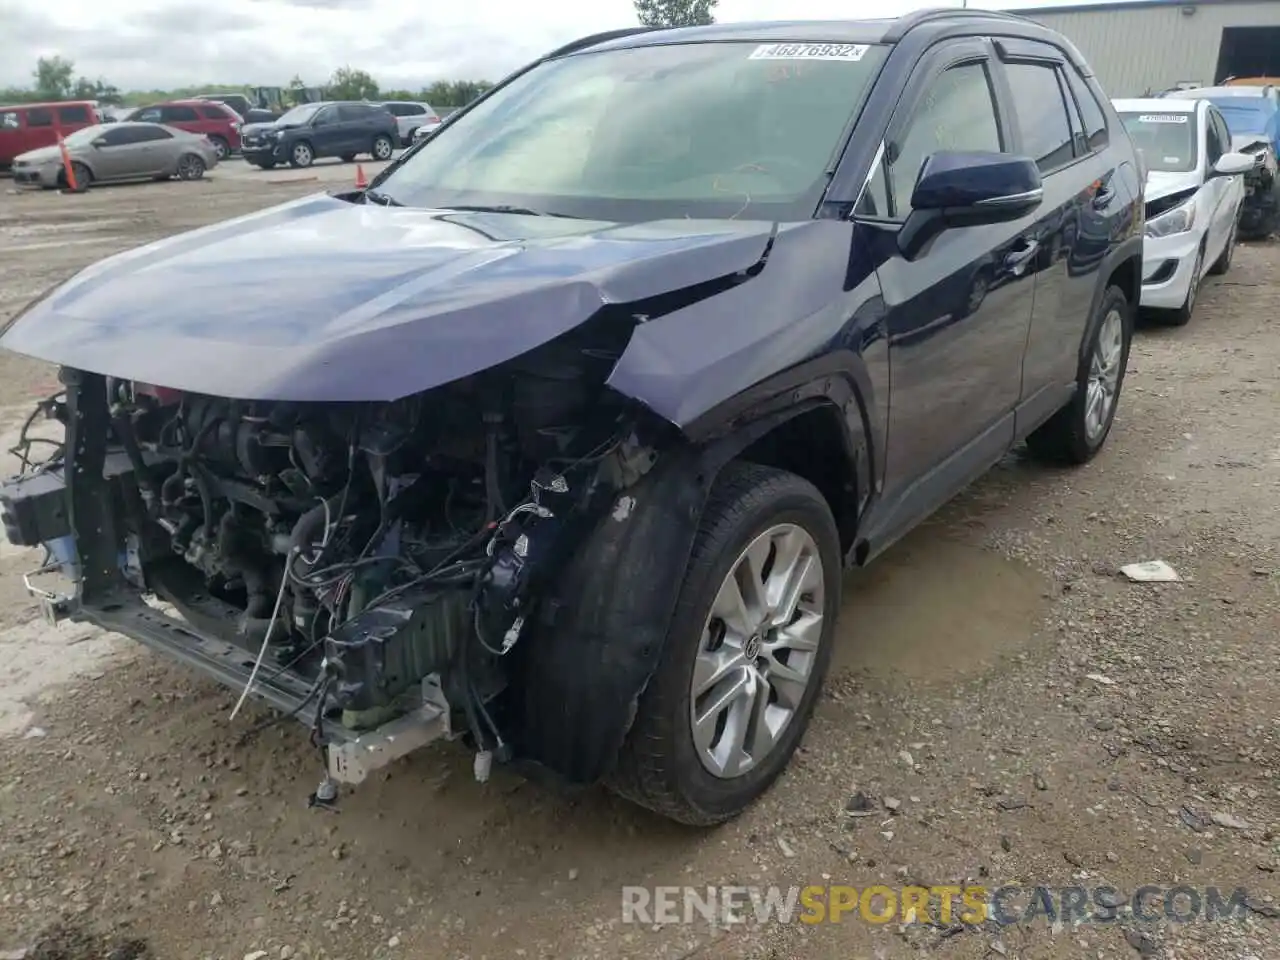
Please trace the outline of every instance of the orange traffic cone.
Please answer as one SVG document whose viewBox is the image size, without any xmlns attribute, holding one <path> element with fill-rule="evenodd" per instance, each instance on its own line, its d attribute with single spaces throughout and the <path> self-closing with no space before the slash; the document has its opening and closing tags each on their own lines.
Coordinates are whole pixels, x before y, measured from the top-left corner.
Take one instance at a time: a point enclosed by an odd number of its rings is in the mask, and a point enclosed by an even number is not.
<svg viewBox="0 0 1280 960">
<path fill-rule="evenodd" d="M 76 193 L 81 192 L 81 187 L 77 183 L 73 164 L 69 152 L 61 135 L 58 135 L 57 139 L 63 165 L 67 186 L 70 191 Z"/>
<path fill-rule="evenodd" d="M 368 187 L 368 183 L 362 165 L 358 163 L 356 177 L 355 188 L 362 191 Z"/>
</svg>

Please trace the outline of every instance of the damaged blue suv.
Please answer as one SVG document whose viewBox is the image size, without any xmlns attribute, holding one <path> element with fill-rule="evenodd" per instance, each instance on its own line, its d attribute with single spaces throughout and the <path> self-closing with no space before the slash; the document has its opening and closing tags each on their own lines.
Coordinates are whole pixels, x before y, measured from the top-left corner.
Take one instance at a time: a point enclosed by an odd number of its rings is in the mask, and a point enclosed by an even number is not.
<svg viewBox="0 0 1280 960">
<path fill-rule="evenodd" d="M 781 773 L 806 729 L 836 641 L 843 569 L 865 565 L 1022 441 L 1043 459 L 1083 464 L 1104 445 L 1118 406 L 1141 279 L 1143 212 L 1140 169 L 1129 140 L 1082 57 L 1059 35 L 1012 15 L 950 9 L 873 22 L 751 24 L 609 34 L 583 39 L 516 72 L 394 163 L 363 192 L 313 196 L 136 249 L 94 265 L 34 303 L 3 333 L 3 347 L 60 365 L 63 390 L 39 409 L 65 426 L 65 440 L 0 490 L 9 539 L 47 550 L 48 561 L 30 581 L 50 618 L 70 617 L 130 636 L 307 725 L 327 753 L 319 800 L 425 743 L 455 737 L 473 748 L 478 778 L 503 761 L 579 784 L 598 781 L 675 820 L 704 825 L 737 815 Z"/>
</svg>

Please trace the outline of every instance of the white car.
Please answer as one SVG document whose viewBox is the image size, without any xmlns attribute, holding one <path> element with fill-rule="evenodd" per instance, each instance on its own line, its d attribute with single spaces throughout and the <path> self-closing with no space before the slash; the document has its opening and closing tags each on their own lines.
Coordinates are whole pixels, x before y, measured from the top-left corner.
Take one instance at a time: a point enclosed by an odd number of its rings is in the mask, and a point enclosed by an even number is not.
<svg viewBox="0 0 1280 960">
<path fill-rule="evenodd" d="M 428 104 L 423 102 L 389 101 L 380 104 L 396 118 L 401 147 L 410 145 L 420 131 L 433 129 L 441 123 L 440 115 Z"/>
<path fill-rule="evenodd" d="M 1223 274 L 1230 267 L 1244 192 L 1243 174 L 1253 169 L 1255 157 L 1231 151 L 1231 136 L 1219 111 L 1205 99 L 1148 98 L 1114 100 L 1114 106 L 1139 152 L 1147 174 L 1145 193 L 1146 221 L 1141 307 L 1159 311 L 1170 324 L 1183 325 L 1191 319 L 1201 279 L 1208 273 Z"/>
</svg>

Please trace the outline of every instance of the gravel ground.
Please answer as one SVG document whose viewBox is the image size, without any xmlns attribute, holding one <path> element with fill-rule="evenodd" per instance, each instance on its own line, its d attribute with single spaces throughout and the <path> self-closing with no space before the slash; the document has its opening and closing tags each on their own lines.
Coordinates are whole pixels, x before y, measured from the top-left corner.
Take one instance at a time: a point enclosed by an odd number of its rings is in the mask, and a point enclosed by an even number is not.
<svg viewBox="0 0 1280 960">
<path fill-rule="evenodd" d="M 454 745 L 416 755 L 342 800 L 336 813 L 305 807 L 321 767 L 300 726 L 243 734 L 264 712 L 228 724 L 232 695 L 117 638 L 69 625 L 51 631 L 38 623 L 17 577 L 32 559 L 6 545 L 0 552 L 0 955 L 52 960 L 329 957 L 892 958 L 1278 958 L 1280 804 L 1276 795 L 1280 601 L 1280 288 L 1272 284 L 1280 247 L 1242 246 L 1229 276 L 1208 283 L 1190 327 L 1139 330 L 1119 416 L 1105 453 L 1080 471 L 1050 471 L 1013 456 L 848 586 L 841 641 L 825 695 L 801 753 L 774 791 L 739 820 L 709 833 L 674 827 L 597 790 L 564 795 L 499 772 L 484 786 L 471 781 L 469 756 Z M 1143 923 L 1121 908 L 1115 923 L 872 924 L 852 917 L 838 924 L 623 924 L 620 907 L 623 885 L 767 884 L 1109 886 L 1118 905 L 1144 884 L 1248 891 L 1241 920 Z M 225 177 L 216 182 L 99 190 L 82 197 L 0 195 L 0 320 L 77 268 L 117 250 L 315 190 L 317 185 Z M 10 429 L 53 381 L 50 369 L 0 354 L 0 411 Z M 1185 582 L 1132 585 L 1117 574 L 1119 565 L 1152 558 L 1170 562 Z"/>
</svg>

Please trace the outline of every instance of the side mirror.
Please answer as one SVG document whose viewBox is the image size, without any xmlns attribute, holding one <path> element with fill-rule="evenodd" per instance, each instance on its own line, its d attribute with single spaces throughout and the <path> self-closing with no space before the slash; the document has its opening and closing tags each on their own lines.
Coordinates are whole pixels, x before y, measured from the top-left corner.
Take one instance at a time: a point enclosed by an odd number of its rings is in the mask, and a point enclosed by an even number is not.
<svg viewBox="0 0 1280 960">
<path fill-rule="evenodd" d="M 1226 177 L 1240 175 L 1253 170 L 1255 163 L 1255 159 L 1252 155 L 1235 152 L 1228 152 L 1221 156 L 1210 172 L 1210 177 Z"/>
<path fill-rule="evenodd" d="M 107 145 L 107 141 L 105 137 L 100 137 L 91 141 L 91 146 L 96 149 L 99 149 Z"/>
<path fill-rule="evenodd" d="M 899 234 L 899 248 L 908 260 L 917 258 L 934 238 L 948 228 L 985 225 L 1017 220 L 1034 211 L 1043 201 L 1042 181 L 1035 161 L 1027 157 L 1000 153 L 939 151 L 925 161 L 911 197 L 912 210 Z"/>
</svg>

